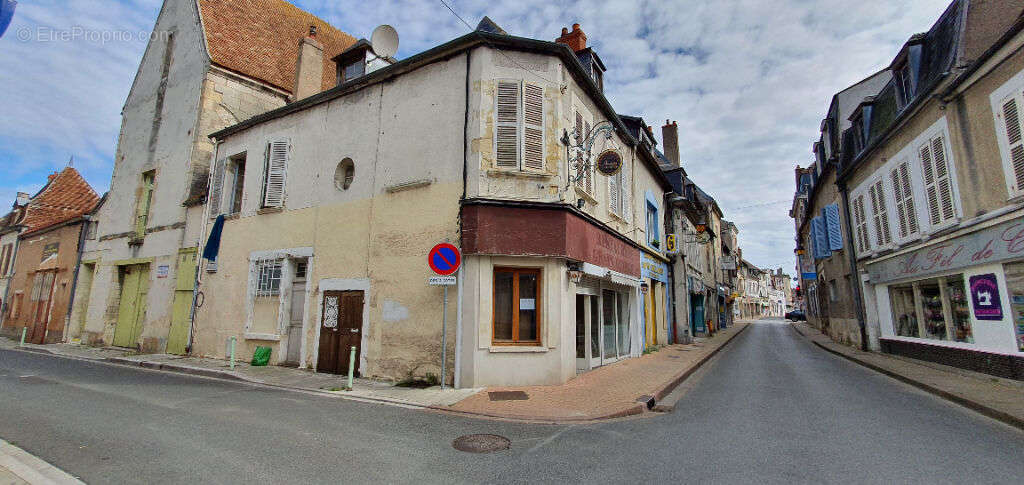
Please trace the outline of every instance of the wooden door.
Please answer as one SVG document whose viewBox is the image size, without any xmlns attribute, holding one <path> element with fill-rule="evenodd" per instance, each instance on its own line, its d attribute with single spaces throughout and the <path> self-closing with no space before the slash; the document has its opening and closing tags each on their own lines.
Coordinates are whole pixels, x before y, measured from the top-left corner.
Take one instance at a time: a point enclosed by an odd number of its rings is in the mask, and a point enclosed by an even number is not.
<svg viewBox="0 0 1024 485">
<path fill-rule="evenodd" d="M 114 345 L 122 347 L 136 347 L 136 343 L 141 331 L 146 309 L 146 297 L 148 293 L 148 264 L 132 265 L 124 267 L 118 318 L 114 336 Z"/>
<path fill-rule="evenodd" d="M 356 347 L 356 360 L 359 356 L 362 328 L 362 318 L 364 295 L 362 291 L 327 291 L 324 295 L 321 318 L 317 371 L 338 374 L 348 374 L 350 348 Z"/>
<path fill-rule="evenodd" d="M 46 272 L 44 273 L 36 273 L 35 277 L 40 281 L 35 283 L 39 285 L 38 292 L 35 296 L 34 307 L 34 315 L 28 338 L 29 343 L 43 344 L 45 340 L 46 331 L 49 319 L 50 309 L 50 302 L 54 286 L 55 272 Z"/>
<path fill-rule="evenodd" d="M 291 293 L 290 312 L 289 324 L 287 330 L 287 346 L 284 363 L 288 365 L 298 365 L 302 359 L 301 353 L 301 349 L 303 329 L 306 282 L 304 278 L 297 278 L 292 283 Z"/>
<path fill-rule="evenodd" d="M 189 331 L 191 326 L 191 314 L 196 272 L 196 248 L 179 249 L 176 273 L 176 282 L 172 312 L 172 319 L 167 341 L 167 353 L 181 355 L 185 354 L 188 342 Z"/>
</svg>

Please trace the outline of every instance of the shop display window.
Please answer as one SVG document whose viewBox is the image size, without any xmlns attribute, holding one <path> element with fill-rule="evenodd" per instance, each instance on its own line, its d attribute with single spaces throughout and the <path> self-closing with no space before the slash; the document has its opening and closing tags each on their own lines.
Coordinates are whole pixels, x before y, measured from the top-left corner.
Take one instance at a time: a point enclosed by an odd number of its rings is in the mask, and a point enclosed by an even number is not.
<svg viewBox="0 0 1024 485">
<path fill-rule="evenodd" d="M 1024 352 L 1024 263 L 1020 262 L 1004 264 L 1004 270 L 1007 288 L 1009 295 L 1011 309 L 1012 323 L 1015 331 L 1016 347 L 1019 352 Z"/>
<path fill-rule="evenodd" d="M 970 311 L 963 275 L 944 276 L 901 285 L 894 285 L 889 288 L 892 308 L 894 333 L 899 336 L 949 341 L 973 343 Z"/>
</svg>

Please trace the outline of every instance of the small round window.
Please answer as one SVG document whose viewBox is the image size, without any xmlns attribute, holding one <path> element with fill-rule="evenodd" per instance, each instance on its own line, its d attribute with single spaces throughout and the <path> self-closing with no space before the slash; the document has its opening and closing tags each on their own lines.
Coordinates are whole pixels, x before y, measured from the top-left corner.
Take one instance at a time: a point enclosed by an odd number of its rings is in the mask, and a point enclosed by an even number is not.
<svg viewBox="0 0 1024 485">
<path fill-rule="evenodd" d="M 346 157 L 338 164 L 335 172 L 334 179 L 335 186 L 339 190 L 348 190 L 353 182 L 355 173 L 354 164 L 350 158 Z"/>
</svg>

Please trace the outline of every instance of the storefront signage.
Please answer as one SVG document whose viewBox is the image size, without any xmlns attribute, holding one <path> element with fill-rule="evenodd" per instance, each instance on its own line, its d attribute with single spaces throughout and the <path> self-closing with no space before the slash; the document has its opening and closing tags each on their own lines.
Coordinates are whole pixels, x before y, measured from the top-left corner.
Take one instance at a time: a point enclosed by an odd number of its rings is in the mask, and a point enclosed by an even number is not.
<svg viewBox="0 0 1024 485">
<path fill-rule="evenodd" d="M 970 277 L 969 281 L 975 317 L 979 320 L 994 320 L 998 321 L 1003 319 L 1003 313 L 997 280 L 995 274 L 990 273 Z"/>
<path fill-rule="evenodd" d="M 667 283 L 667 266 L 663 263 L 643 254 L 641 260 L 641 277 L 650 279 L 665 283 Z"/>
<path fill-rule="evenodd" d="M 867 264 L 867 269 L 872 283 L 877 284 L 902 279 L 921 277 L 977 265 L 995 263 L 1011 259 L 1024 257 L 1024 221 L 1015 219 L 960 237 L 938 243 L 883 261 Z"/>
</svg>

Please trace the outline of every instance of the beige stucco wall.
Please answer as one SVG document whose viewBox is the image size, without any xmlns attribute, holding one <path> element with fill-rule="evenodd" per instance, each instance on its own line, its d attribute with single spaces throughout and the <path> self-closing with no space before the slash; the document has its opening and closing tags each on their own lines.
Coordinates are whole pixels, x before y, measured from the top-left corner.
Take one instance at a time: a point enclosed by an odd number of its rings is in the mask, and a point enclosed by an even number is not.
<svg viewBox="0 0 1024 485">
<path fill-rule="evenodd" d="M 201 289 L 208 297 L 197 315 L 195 354 L 224 358 L 226 338 L 236 336 L 241 357 L 249 356 L 258 344 L 272 347 L 272 364 L 281 360 L 288 336 L 278 335 L 279 340 L 246 337 L 249 258 L 255 253 L 307 247 L 311 252 L 304 320 L 302 367 L 317 367 L 320 300 L 325 289 L 338 289 L 347 282 L 365 283 L 366 316 L 359 368 L 363 375 L 392 378 L 440 372 L 441 288 L 428 286 L 427 252 L 436 242 L 457 242 L 459 198 L 462 194 L 462 131 L 464 108 L 465 57 L 457 57 L 421 68 L 396 79 L 260 125 L 227 138 L 218 149 L 218 158 L 246 155 L 246 179 L 241 213 L 225 222 L 217 273 L 205 274 Z M 291 140 L 284 210 L 267 212 L 259 210 L 265 143 L 278 137 Z M 345 157 L 353 159 L 356 174 L 349 190 L 338 189 L 333 181 L 339 162 Z M 454 361 L 455 292 L 449 292 L 449 359 Z M 273 317 L 273 307 L 255 310 L 254 320 Z M 426 185 L 404 190 L 395 189 L 412 181 Z M 274 325 L 262 324 L 261 333 Z"/>
</svg>

